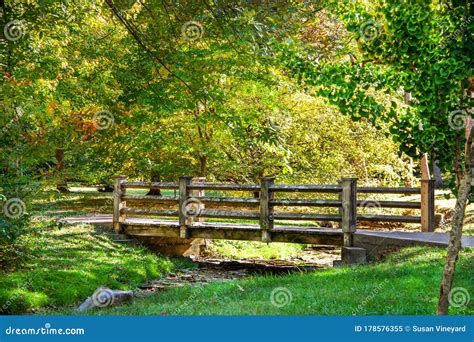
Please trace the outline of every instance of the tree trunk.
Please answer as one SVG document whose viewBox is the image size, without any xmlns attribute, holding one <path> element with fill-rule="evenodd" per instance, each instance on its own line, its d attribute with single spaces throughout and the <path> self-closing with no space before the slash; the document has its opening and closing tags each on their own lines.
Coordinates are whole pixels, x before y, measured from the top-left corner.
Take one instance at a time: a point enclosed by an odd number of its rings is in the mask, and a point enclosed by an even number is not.
<svg viewBox="0 0 474 342">
<path fill-rule="evenodd" d="M 199 177 L 206 177 L 207 169 L 207 165 L 208 157 L 206 156 L 201 156 L 199 157 L 200 167 L 200 172 Z"/>
<path fill-rule="evenodd" d="M 61 171 L 65 168 L 64 159 L 64 149 L 62 148 L 57 148 L 55 152 L 56 162 L 57 162 L 56 167 L 56 172 L 60 172 Z M 69 190 L 67 186 L 67 182 L 65 179 L 61 179 L 59 183 L 57 185 L 57 190 L 61 192 L 62 193 L 69 193 Z M 60 178 L 64 176 L 60 174 Z"/>
<path fill-rule="evenodd" d="M 438 315 L 447 315 L 449 307 L 449 295 L 454 277 L 456 263 L 461 246 L 462 230 L 468 196 L 470 191 L 470 184 L 468 184 L 469 177 L 464 177 L 459 188 L 455 209 L 453 217 L 447 256 L 440 288 L 439 298 L 437 312 Z"/>
<path fill-rule="evenodd" d="M 150 189 L 146 195 L 147 196 L 162 196 L 161 191 L 160 189 Z M 152 172 L 151 177 L 151 181 L 154 182 L 160 182 L 161 178 L 160 174 L 155 172 Z"/>
<path fill-rule="evenodd" d="M 461 246 L 462 230 L 465 212 L 471 190 L 471 179 L 474 172 L 474 146 L 473 142 L 474 136 L 474 128 L 468 123 L 466 128 L 467 132 L 467 138 L 465 158 L 465 167 L 464 174 L 459 185 L 455 209 L 452 221 L 452 225 L 450 233 L 450 239 L 448 244 L 446 262 L 441 283 L 437 311 L 437 315 L 447 315 L 449 310 L 449 297 L 455 273 L 455 268 Z"/>
</svg>

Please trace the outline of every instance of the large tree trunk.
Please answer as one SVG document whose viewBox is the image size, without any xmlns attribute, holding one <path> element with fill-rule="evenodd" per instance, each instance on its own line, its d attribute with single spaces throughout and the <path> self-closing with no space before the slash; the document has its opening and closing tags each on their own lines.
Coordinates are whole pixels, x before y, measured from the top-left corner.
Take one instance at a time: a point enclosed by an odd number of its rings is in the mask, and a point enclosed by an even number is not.
<svg viewBox="0 0 474 342">
<path fill-rule="evenodd" d="M 441 282 L 437 312 L 438 315 L 447 315 L 449 310 L 449 297 L 455 273 L 455 268 L 461 246 L 462 230 L 466 207 L 469 199 L 471 188 L 471 178 L 474 171 L 474 164 L 473 160 L 474 150 L 473 140 L 474 136 L 474 130 L 469 123 L 467 126 L 468 137 L 466 147 L 466 159 L 464 175 L 459 186 L 456 204 L 451 228 L 445 267 L 444 268 L 443 277 Z"/>
</svg>

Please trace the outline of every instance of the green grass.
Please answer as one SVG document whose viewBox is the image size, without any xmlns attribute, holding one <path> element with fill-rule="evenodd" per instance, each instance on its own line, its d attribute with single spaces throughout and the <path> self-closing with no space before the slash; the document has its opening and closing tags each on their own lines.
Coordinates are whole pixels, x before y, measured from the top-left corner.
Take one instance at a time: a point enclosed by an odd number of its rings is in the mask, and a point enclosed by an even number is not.
<svg viewBox="0 0 474 342">
<path fill-rule="evenodd" d="M 0 272 L 0 312 L 7 313 L 19 313 L 51 307 L 77 305 L 89 296 L 100 286 L 106 286 L 116 289 L 132 289 L 147 279 L 159 277 L 180 266 L 178 261 L 156 255 L 141 247 L 134 245 L 125 245 L 112 241 L 109 234 L 102 230 L 85 225 L 81 226 L 76 226 L 50 231 L 41 231 L 34 236 L 28 235 L 21 237 L 17 244 L 25 246 L 26 263 L 15 270 L 10 269 L 8 273 Z"/>
<path fill-rule="evenodd" d="M 144 299 L 137 299 L 131 304 L 114 308 L 91 311 L 92 315 L 355 315 L 435 315 L 439 287 L 444 261 L 445 251 L 441 249 L 411 248 L 391 255 L 387 261 L 367 266 L 335 268 L 304 274 L 293 274 L 285 276 L 256 277 L 228 283 L 216 283 L 203 287 L 188 287 L 169 290 Z M 472 297 L 474 293 L 473 265 L 474 251 L 462 251 L 458 264 L 454 287 L 464 287 Z M 450 314 L 461 315 L 474 315 L 472 299 L 468 306 L 450 308 Z M 293 300 L 280 307 L 273 305 L 271 300 L 272 292 L 283 287 L 277 299 L 285 300 L 290 293 Z M 63 311 L 62 314 L 73 314 L 73 311 Z"/>
</svg>

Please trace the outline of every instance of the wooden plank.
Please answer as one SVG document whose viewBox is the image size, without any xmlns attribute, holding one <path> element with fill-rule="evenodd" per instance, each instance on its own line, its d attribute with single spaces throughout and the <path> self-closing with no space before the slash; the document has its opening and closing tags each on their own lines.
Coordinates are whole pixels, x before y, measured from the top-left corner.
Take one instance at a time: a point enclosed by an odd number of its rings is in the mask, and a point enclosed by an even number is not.
<svg viewBox="0 0 474 342">
<path fill-rule="evenodd" d="M 132 236 L 143 237 L 163 237 L 180 238 L 180 229 L 178 225 L 174 226 L 154 226 L 150 227 L 138 225 L 125 224 L 124 229 L 125 233 Z"/>
<path fill-rule="evenodd" d="M 191 184 L 189 187 L 190 190 L 213 190 L 234 191 L 259 191 L 260 189 L 259 185 L 253 184 L 212 184 L 208 183 L 206 184 Z"/>
<path fill-rule="evenodd" d="M 357 220 L 360 221 L 381 222 L 393 222 L 414 223 L 421 223 L 421 217 L 419 216 L 406 216 L 384 215 L 372 215 L 358 214 L 357 216 Z"/>
<path fill-rule="evenodd" d="M 337 200 L 322 200 L 302 199 L 275 199 L 270 201 L 270 204 L 276 206 L 298 206 L 319 207 L 342 207 L 342 202 Z"/>
<path fill-rule="evenodd" d="M 322 245 L 334 245 L 338 246 L 342 245 L 342 231 L 335 229 L 314 228 L 296 227 L 275 227 L 272 231 L 272 242 L 285 242 L 302 243 Z M 198 224 L 189 228 L 189 238 L 219 239 L 234 240 L 261 241 L 261 229 L 256 225 L 223 225 L 217 224 L 214 226 L 209 226 Z M 179 227 L 177 223 L 173 225 L 148 226 L 131 224 L 125 224 L 125 230 L 129 235 L 141 237 L 179 237 Z"/>
<path fill-rule="evenodd" d="M 358 187 L 357 189 L 357 193 L 369 193 L 390 194 L 420 194 L 420 188 L 414 187 L 362 187 Z"/>
<path fill-rule="evenodd" d="M 337 222 L 342 220 L 342 217 L 340 215 L 322 214 L 315 214 L 297 213 L 275 212 L 273 215 L 274 220 L 278 219 L 281 220 L 307 220 L 328 221 L 332 221 Z"/>
<path fill-rule="evenodd" d="M 174 183 L 166 182 L 125 182 L 124 185 L 125 188 L 149 189 L 179 189 L 178 184 Z"/>
<path fill-rule="evenodd" d="M 180 220 L 153 219 L 131 218 L 128 218 L 128 219 L 124 221 L 124 226 L 134 226 L 154 228 L 155 227 L 173 227 L 180 228 L 179 221 Z"/>
<path fill-rule="evenodd" d="M 397 201 L 384 201 L 366 200 L 362 200 L 364 201 L 359 200 L 358 202 L 357 200 L 357 206 L 360 207 L 366 207 L 371 205 L 371 207 L 376 208 L 378 207 L 383 208 L 403 208 L 420 209 L 421 207 L 421 202 L 417 202 Z"/>
<path fill-rule="evenodd" d="M 327 193 L 338 193 L 343 189 L 338 185 L 313 185 L 309 184 L 297 185 L 293 185 L 273 184 L 270 189 L 274 192 L 304 192 Z"/>
<path fill-rule="evenodd" d="M 127 195 L 123 197 L 124 200 L 133 201 L 148 201 L 162 203 L 175 203 L 175 204 L 179 203 L 179 197 L 166 196 L 138 195 Z"/>
<path fill-rule="evenodd" d="M 229 210 L 222 210 L 206 209 L 201 211 L 199 216 L 201 217 L 220 218 L 226 218 L 247 219 L 259 219 L 260 215 L 257 211 Z"/>
<path fill-rule="evenodd" d="M 145 209 L 125 208 L 121 210 L 123 211 L 122 212 L 129 214 L 131 214 L 143 216 L 161 216 L 178 217 L 179 215 L 179 211 L 177 210 L 163 210 Z"/>
<path fill-rule="evenodd" d="M 240 204 L 248 206 L 259 206 L 260 200 L 255 198 L 241 197 L 194 197 L 198 200 L 204 203 L 213 204 L 232 205 L 236 205 Z"/>
</svg>

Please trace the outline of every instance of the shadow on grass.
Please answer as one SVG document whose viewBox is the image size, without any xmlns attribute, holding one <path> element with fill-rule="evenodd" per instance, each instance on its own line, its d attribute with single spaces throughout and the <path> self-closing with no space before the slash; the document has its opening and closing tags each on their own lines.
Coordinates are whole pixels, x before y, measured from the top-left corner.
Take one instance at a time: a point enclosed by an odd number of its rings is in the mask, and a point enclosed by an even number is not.
<svg viewBox="0 0 474 342">
<path fill-rule="evenodd" d="M 156 278 L 172 270 L 174 265 L 172 260 L 152 253 L 141 247 L 121 244 L 112 241 L 109 236 L 105 234 L 103 229 L 86 226 L 74 226 L 55 231 L 42 233 L 34 237 L 34 243 L 29 251 L 30 257 L 28 264 L 24 268 L 0 274 L 0 310 L 1 314 L 21 313 L 44 308 L 71 305 L 76 305 L 92 294 L 100 286 L 106 286 L 115 289 L 128 289 L 133 288 L 151 278 Z"/>
<path fill-rule="evenodd" d="M 440 281 L 443 268 L 445 251 L 440 249 L 416 248 L 401 251 L 384 262 L 366 266 L 322 270 L 307 274 L 295 274 L 284 276 L 257 277 L 229 283 L 212 284 L 202 288 L 190 287 L 166 291 L 149 298 L 136 300 L 133 304 L 115 308 L 95 311 L 91 314 L 104 315 L 116 314 L 124 315 L 303 315 L 435 315 Z M 454 286 L 465 288 L 469 293 L 474 294 L 472 272 L 474 251 L 464 251 L 459 261 Z M 472 302 L 465 306 L 451 308 L 450 314 L 469 315 L 474 313 Z"/>
</svg>

